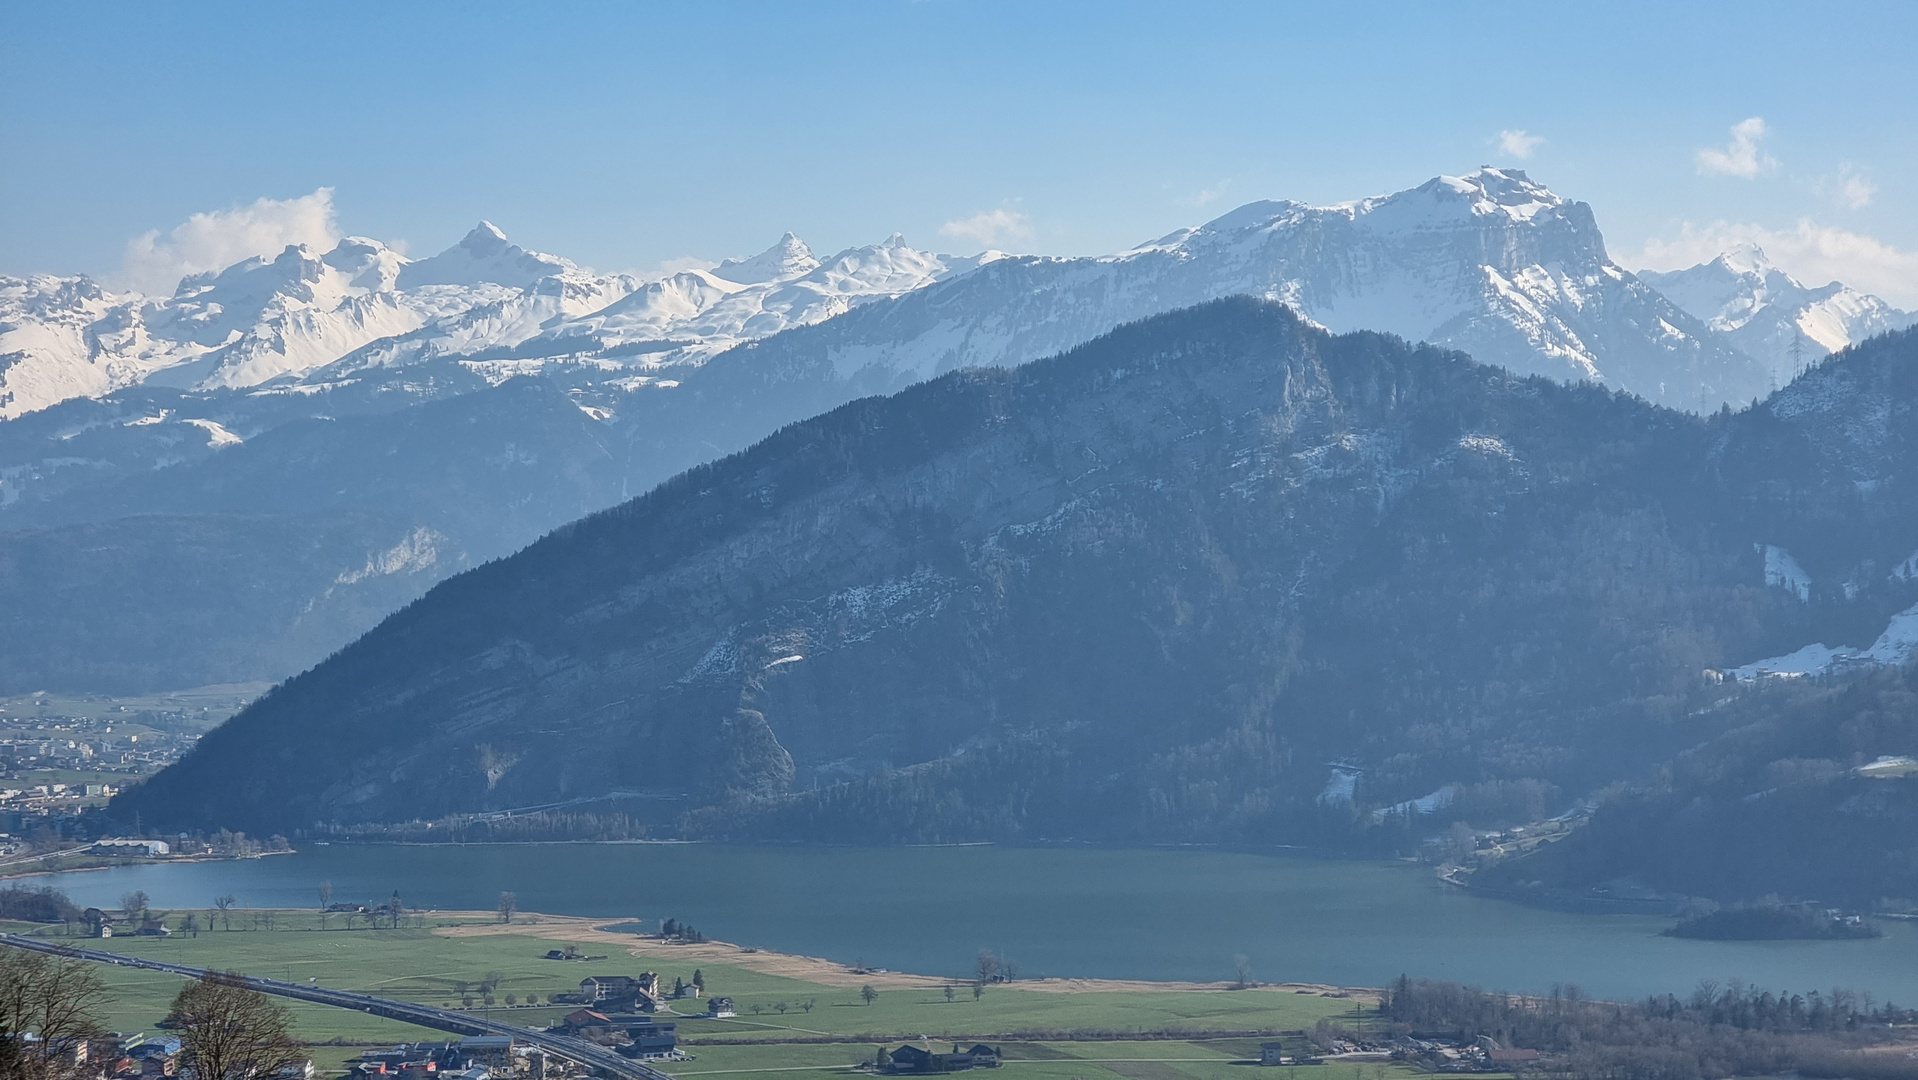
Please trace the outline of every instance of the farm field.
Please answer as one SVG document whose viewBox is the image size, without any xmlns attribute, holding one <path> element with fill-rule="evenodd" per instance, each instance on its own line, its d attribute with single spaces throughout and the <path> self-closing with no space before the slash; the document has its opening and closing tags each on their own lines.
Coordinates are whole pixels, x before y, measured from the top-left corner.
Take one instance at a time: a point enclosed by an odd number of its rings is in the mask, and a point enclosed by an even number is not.
<svg viewBox="0 0 1918 1080">
<path fill-rule="evenodd" d="M 1230 1062 L 1256 1055 L 1258 1038 L 1190 1039 L 1206 1032 L 1243 1033 L 1305 1028 L 1326 1017 L 1363 1021 L 1370 997 L 1329 988 L 1261 987 L 1236 990 L 1217 985 L 1048 980 L 990 985 L 976 999 L 967 985 L 900 972 L 858 972 L 823 961 L 750 950 L 715 941 L 685 946 L 597 928 L 606 921 L 522 914 L 508 927 L 488 913 L 429 913 L 418 926 L 375 929 L 307 911 L 236 910 L 194 913 L 198 933 L 183 931 L 186 912 L 171 912 L 169 938 L 121 937 L 93 943 L 113 951 L 454 1007 L 467 1001 L 492 1015 L 528 1026 L 546 1026 L 577 1005 L 550 1005 L 551 995 L 575 990 L 586 975 L 657 971 L 666 985 L 701 974 L 708 994 L 733 997 L 740 1015 L 727 1019 L 680 1016 L 681 1042 L 697 1058 L 671 1067 L 677 1074 L 788 1072 L 809 1077 L 871 1059 L 876 1047 L 927 1037 L 932 1041 L 1023 1036 L 1008 1065 L 1021 1080 L 1111 1074 L 1134 1080 L 1217 1080 L 1243 1072 Z M 315 1064 L 332 1069 L 367 1045 L 445 1037 L 425 1029 L 339 1009 L 293 1002 L 300 1036 L 314 1045 Z M 98 971 L 111 991 L 100 1020 L 114 1031 L 151 1031 L 181 984 L 174 976 L 103 966 Z M 569 944 L 599 959 L 555 961 L 544 954 Z M 58 939 L 63 928 L 15 926 L 7 929 Z M 704 1009 L 703 998 L 668 1003 L 690 1015 Z M 1344 1080 L 1325 1066 L 1308 1072 L 1325 1080 Z M 868 1004 L 860 991 L 869 984 L 877 994 Z"/>
</svg>

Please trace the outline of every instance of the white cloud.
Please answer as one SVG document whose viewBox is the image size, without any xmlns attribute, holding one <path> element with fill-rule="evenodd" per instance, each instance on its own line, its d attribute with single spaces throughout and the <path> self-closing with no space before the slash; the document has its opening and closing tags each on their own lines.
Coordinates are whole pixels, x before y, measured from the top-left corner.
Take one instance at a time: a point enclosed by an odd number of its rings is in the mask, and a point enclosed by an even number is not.
<svg viewBox="0 0 1918 1080">
<path fill-rule="evenodd" d="M 1545 141 L 1543 137 L 1530 134 L 1522 129 L 1507 129 L 1499 132 L 1497 141 L 1501 152 L 1511 157 L 1519 159 L 1529 159 L 1534 153 L 1537 147 Z"/>
<path fill-rule="evenodd" d="M 971 239 L 988 248 L 996 247 L 1006 241 L 1029 240 L 1033 235 L 1030 218 L 1022 213 L 1001 208 L 977 213 L 969 217 L 946 222 L 939 229 L 941 235 L 958 239 Z"/>
<path fill-rule="evenodd" d="M 250 257 L 275 255 L 294 243 L 329 250 L 339 239 L 330 187 L 322 187 L 307 195 L 285 200 L 262 198 L 249 205 L 195 214 L 166 233 L 153 229 L 128 241 L 117 283 L 150 294 L 172 294 L 182 276 L 223 268 Z"/>
<path fill-rule="evenodd" d="M 1202 208 L 1222 198 L 1231 186 L 1232 181 L 1229 177 L 1221 180 L 1217 183 L 1192 195 L 1182 197 L 1177 200 L 1180 204 L 1197 208 Z"/>
<path fill-rule="evenodd" d="M 1839 186 L 1838 198 L 1848 209 L 1860 209 L 1870 204 L 1878 189 L 1874 183 L 1862 177 L 1851 175 L 1843 177 Z"/>
<path fill-rule="evenodd" d="M 1750 117 L 1732 126 L 1730 130 L 1731 138 L 1724 148 L 1705 147 L 1695 152 L 1696 170 L 1702 175 L 1724 175 L 1752 178 L 1777 166 L 1777 161 L 1761 151 L 1758 144 L 1768 131 L 1762 117 Z"/>
<path fill-rule="evenodd" d="M 1869 205 L 1879 189 L 1877 185 L 1859 173 L 1857 166 L 1847 160 L 1840 163 L 1837 175 L 1818 178 L 1813 185 L 1815 191 L 1847 209 L 1861 209 Z"/>
<path fill-rule="evenodd" d="M 1904 251 L 1866 235 L 1831 226 L 1821 225 L 1807 217 L 1788 230 L 1775 230 L 1757 224 L 1718 222 L 1704 227 L 1685 222 L 1675 239 L 1648 239 L 1638 255 L 1621 257 L 1623 263 L 1636 269 L 1661 270 L 1679 269 L 1703 262 L 1744 243 L 1761 247 L 1773 263 L 1807 285 L 1818 286 L 1834 279 L 1907 309 L 1918 308 L 1918 252 Z"/>
</svg>

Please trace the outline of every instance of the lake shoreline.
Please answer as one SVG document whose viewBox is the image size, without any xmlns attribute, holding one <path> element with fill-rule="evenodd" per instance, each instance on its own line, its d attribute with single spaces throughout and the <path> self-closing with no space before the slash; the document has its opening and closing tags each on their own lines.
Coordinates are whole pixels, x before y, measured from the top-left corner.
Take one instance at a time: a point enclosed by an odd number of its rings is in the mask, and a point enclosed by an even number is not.
<svg viewBox="0 0 1918 1080">
<path fill-rule="evenodd" d="M 1430 867 L 1405 862 L 1177 848 L 1121 849 L 1081 846 L 845 847 L 692 843 L 311 844 L 289 858 L 123 866 L 82 874 L 43 874 L 29 883 L 62 886 L 80 906 L 117 907 L 122 894 L 143 890 L 155 909 L 206 909 L 219 897 L 236 896 L 238 909 L 311 910 L 324 883 L 334 901 L 376 907 L 399 895 L 415 910 L 491 912 L 505 891 L 526 911 L 561 913 L 576 930 L 633 920 L 649 931 L 669 916 L 736 945 L 741 962 L 799 964 L 823 978 L 850 981 L 865 967 L 919 974 L 966 989 L 980 950 L 1015 959 L 1034 985 L 1071 989 L 1129 985 L 1222 986 L 1245 960 L 1252 981 L 1321 989 L 1384 986 L 1403 973 L 1535 995 L 1574 981 L 1590 995 L 1622 1001 L 1687 989 L 1706 977 L 1794 990 L 1843 984 L 1899 1001 L 1918 996 L 1918 922 L 1888 920 L 1876 941 L 1729 943 L 1660 937 L 1671 919 L 1654 914 L 1574 914 L 1480 895 L 1437 881 Z M 657 955 L 694 959 L 696 949 L 628 936 L 607 939 Z"/>
<path fill-rule="evenodd" d="M 158 858 L 129 858 L 122 856 L 103 857 L 99 860 L 72 866 L 25 868 L 9 866 L 0 869 L 0 882 L 30 877 L 44 877 L 61 874 L 106 871 L 128 867 L 176 865 L 195 863 L 236 862 L 278 856 L 299 854 L 296 849 L 243 855 L 200 855 Z M 69 857 L 64 855 L 54 855 L 47 858 Z"/>
<path fill-rule="evenodd" d="M 825 958 L 745 946 L 725 941 L 679 942 L 648 935 L 602 929 L 606 919 L 536 913 L 518 913 L 516 923 L 476 922 L 434 928 L 433 933 L 451 937 L 521 935 L 568 943 L 590 942 L 620 947 L 634 957 L 651 958 L 670 953 L 673 959 L 693 963 L 722 963 L 829 986 L 932 990 L 969 984 L 969 980 L 873 968 L 862 969 Z M 1375 1008 L 1384 995 L 1383 988 L 1339 986 L 1325 983 L 1292 982 L 1236 984 L 1233 980 L 1212 981 L 1087 978 L 1044 976 L 993 983 L 1002 988 L 1057 993 L 1144 992 L 1282 992 L 1344 999 Z M 437 914 L 486 919 L 489 912 L 457 911 Z"/>
</svg>

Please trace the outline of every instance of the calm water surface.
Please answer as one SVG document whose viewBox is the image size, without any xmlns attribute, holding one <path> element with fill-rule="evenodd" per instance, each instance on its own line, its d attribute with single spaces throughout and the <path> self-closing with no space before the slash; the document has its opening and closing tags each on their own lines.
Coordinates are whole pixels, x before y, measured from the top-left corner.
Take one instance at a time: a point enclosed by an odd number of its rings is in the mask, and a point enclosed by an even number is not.
<svg viewBox="0 0 1918 1080">
<path fill-rule="evenodd" d="M 1230 978 L 1235 954 L 1248 956 L 1256 978 L 1380 986 L 1402 972 L 1531 993 L 1568 981 L 1606 998 L 1688 991 L 1703 977 L 1797 990 L 1855 987 L 1901 1003 L 1918 1001 L 1918 925 L 1887 922 L 1885 939 L 1857 942 L 1703 942 L 1658 937 L 1666 918 L 1550 912 L 1462 894 L 1437 884 L 1428 869 L 1395 864 L 1189 850 L 1032 849 L 987 847 L 878 849 L 646 845 L 327 846 L 260 860 L 140 866 L 51 876 L 82 906 L 117 906 L 122 893 L 143 888 L 157 908 L 211 907 L 213 898 L 231 892 L 246 907 L 315 906 L 319 881 L 332 881 L 335 900 L 374 901 L 399 891 L 410 906 L 492 909 L 501 890 L 514 891 L 523 910 L 613 918 L 680 918 L 714 937 L 777 950 L 933 974 L 962 974 L 981 947 L 1015 957 L 1026 975 L 1192 979 Z"/>
</svg>

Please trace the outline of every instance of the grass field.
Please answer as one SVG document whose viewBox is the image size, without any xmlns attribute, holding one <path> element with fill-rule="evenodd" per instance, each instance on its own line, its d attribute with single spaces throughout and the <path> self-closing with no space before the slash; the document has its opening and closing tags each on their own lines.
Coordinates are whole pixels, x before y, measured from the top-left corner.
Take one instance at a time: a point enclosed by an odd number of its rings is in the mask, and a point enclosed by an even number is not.
<svg viewBox="0 0 1918 1080">
<path fill-rule="evenodd" d="M 1203 1033 L 1301 1029 L 1327 1017 L 1361 1020 L 1371 1011 L 1351 999 L 1282 988 L 1194 989 L 1132 984 L 1120 989 L 994 985 L 975 1000 L 969 986 L 957 985 L 949 1001 L 940 982 L 893 974 L 874 978 L 879 997 L 867 1005 L 860 995 L 861 976 L 805 978 L 761 970 L 768 958 L 721 946 L 683 947 L 596 931 L 590 923 L 525 916 L 507 932 L 474 933 L 488 921 L 483 915 L 433 915 L 422 928 L 348 930 L 338 915 L 323 929 L 313 912 L 275 912 L 272 930 L 259 923 L 257 911 L 234 911 L 231 928 L 180 932 L 185 912 L 173 913 L 171 938 L 118 937 L 100 945 L 115 951 L 458 1008 L 467 995 L 485 1012 L 480 983 L 496 982 L 491 1016 L 542 1027 L 576 1006 L 547 1004 L 552 993 L 575 991 L 585 975 L 658 971 L 666 985 L 701 970 L 708 994 L 733 997 L 741 1014 L 728 1020 L 680 1017 L 681 1041 L 697 1058 L 670 1068 L 684 1075 L 731 1072 L 812 1077 L 870 1059 L 876 1047 L 926 1036 L 934 1042 L 1025 1033 L 1007 1068 L 1020 1080 L 1123 1077 L 1127 1080 L 1210 1080 L 1249 1075 L 1234 1060 L 1257 1056 L 1257 1039 L 1204 1039 Z M 116 1031 L 150 1031 L 182 984 L 172 976 L 102 966 L 99 971 L 111 990 L 101 1021 Z M 292 1002 L 301 1036 L 310 1042 L 389 1043 L 444 1035 L 350 1011 Z M 571 939 L 603 961 L 553 961 L 543 954 Z M 355 1046 L 315 1046 L 315 1063 L 329 1069 L 357 1053 Z M 1336 1066 L 1307 1067 L 1307 1079 L 1349 1080 Z M 1178 1037 L 1153 1041 L 1125 1036 L 1167 1032 Z M 704 1001 L 673 1002 L 693 1013 Z M 35 928 L 37 936 L 57 936 L 57 929 Z M 1369 1067 L 1357 1080 L 1379 1080 Z"/>
</svg>

